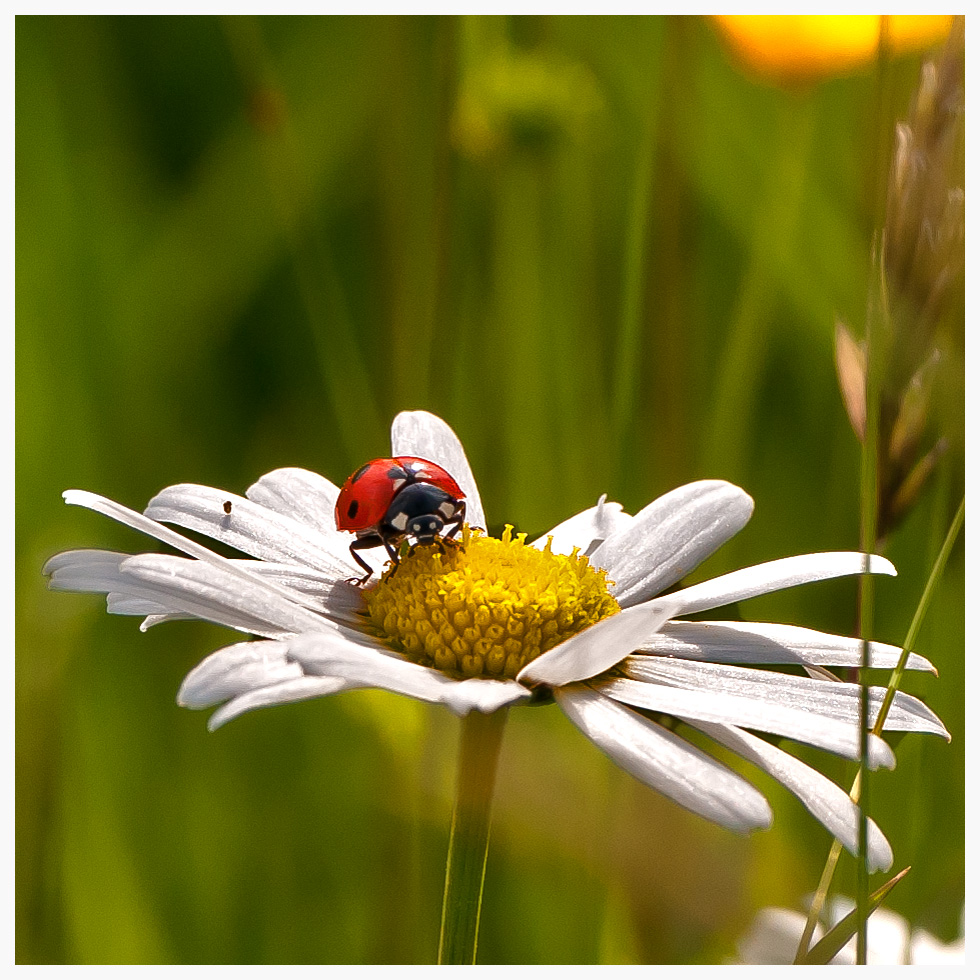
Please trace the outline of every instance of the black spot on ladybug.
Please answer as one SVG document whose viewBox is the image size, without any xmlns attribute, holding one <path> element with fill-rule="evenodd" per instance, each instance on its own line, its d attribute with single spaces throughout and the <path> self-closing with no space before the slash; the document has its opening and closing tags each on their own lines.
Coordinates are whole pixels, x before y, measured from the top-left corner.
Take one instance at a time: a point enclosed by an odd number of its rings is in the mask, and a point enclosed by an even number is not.
<svg viewBox="0 0 980 980">
<path fill-rule="evenodd" d="M 405 468 L 399 465 L 395 465 L 390 468 L 387 473 L 387 477 L 393 481 L 404 481 L 408 475 Z"/>
<path fill-rule="evenodd" d="M 351 478 L 350 482 L 353 484 L 357 482 L 371 467 L 371 463 L 369 462 L 362 466 Z"/>
<path fill-rule="evenodd" d="M 223 509 L 225 514 L 231 514 L 232 510 L 232 503 L 229 499 L 223 502 Z"/>
<path fill-rule="evenodd" d="M 349 519 L 355 519 L 358 508 L 358 500 L 352 500 L 348 508 L 347 515 Z"/>
</svg>

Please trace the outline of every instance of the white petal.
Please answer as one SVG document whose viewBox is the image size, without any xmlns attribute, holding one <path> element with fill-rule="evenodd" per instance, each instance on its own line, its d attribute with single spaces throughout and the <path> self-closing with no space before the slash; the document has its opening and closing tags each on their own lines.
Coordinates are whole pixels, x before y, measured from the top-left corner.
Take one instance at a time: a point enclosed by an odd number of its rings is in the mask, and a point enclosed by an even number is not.
<svg viewBox="0 0 980 980">
<path fill-rule="evenodd" d="M 962 930 L 959 939 L 947 944 L 942 942 L 924 929 L 915 929 L 912 934 L 910 946 L 910 955 L 911 963 L 918 966 L 937 966 L 966 965 L 965 941 Z"/>
<path fill-rule="evenodd" d="M 239 564 L 264 581 L 272 582 L 293 592 L 302 594 L 305 598 L 307 606 L 341 623 L 360 625 L 364 608 L 364 598 L 361 589 L 345 580 L 329 580 L 321 573 L 305 566 L 246 559 L 234 559 L 235 564 Z"/>
<path fill-rule="evenodd" d="M 130 615 L 150 617 L 162 617 L 170 615 L 169 611 L 166 606 L 153 601 L 119 592 L 109 592 L 106 596 L 106 604 L 107 612 L 118 615 Z M 179 614 L 182 619 L 196 619 L 188 614 Z"/>
<path fill-rule="evenodd" d="M 590 686 L 606 696 L 627 704 L 680 717 L 749 728 L 783 736 L 856 760 L 860 758 L 860 739 L 857 725 L 791 704 L 784 704 L 772 696 L 757 698 L 704 687 L 693 688 L 672 686 L 617 677 L 592 682 Z M 882 766 L 892 769 L 896 761 L 890 747 L 881 739 L 869 735 L 869 765 L 873 770 Z"/>
<path fill-rule="evenodd" d="M 124 553 L 101 549 L 77 549 L 58 553 L 51 557 L 42 568 L 42 574 L 53 577 L 64 569 L 79 565 L 86 565 L 94 569 L 100 565 L 106 565 L 110 567 L 117 567 L 122 560 L 130 556 Z"/>
<path fill-rule="evenodd" d="M 254 690 L 303 676 L 301 665 L 287 660 L 286 643 L 273 641 L 240 642 L 219 650 L 209 656 L 186 675 L 177 696 L 177 703 L 182 706 L 195 709 L 207 708 Z"/>
<path fill-rule="evenodd" d="M 223 542 L 246 554 L 265 560 L 305 565 L 333 579 L 343 580 L 353 575 L 355 567 L 349 551 L 351 535 L 333 529 L 328 532 L 318 530 L 243 497 L 210 487 L 191 484 L 180 484 L 164 489 L 151 500 L 144 512 L 150 518 L 184 527 Z"/>
<path fill-rule="evenodd" d="M 59 553 L 48 560 L 42 568 L 42 574 L 50 576 L 48 587 L 53 590 L 60 591 L 108 593 L 121 584 L 119 565 L 131 555 L 105 550 L 81 549 Z"/>
<path fill-rule="evenodd" d="M 140 531 L 193 557 L 203 560 L 224 561 L 220 556 L 201 545 L 151 519 L 109 499 L 87 491 L 72 489 L 64 491 L 63 498 L 67 504 L 82 506 L 107 516 L 125 525 Z"/>
<path fill-rule="evenodd" d="M 840 681 L 830 682 L 758 669 L 655 657 L 634 657 L 621 664 L 622 673 L 632 679 L 743 696 L 798 708 L 832 719 L 836 719 L 857 727 L 859 717 L 860 685 Z M 940 719 L 918 699 L 900 691 L 895 694 L 885 725 L 885 730 L 926 732 L 950 738 Z M 869 702 L 872 722 L 882 701 L 885 688 L 869 687 Z"/>
<path fill-rule="evenodd" d="M 361 590 L 345 581 L 330 581 L 321 573 L 303 566 L 246 559 L 231 559 L 231 564 L 248 569 L 254 577 L 264 582 L 268 582 L 302 595 L 306 607 L 338 623 L 359 627 L 363 621 L 364 598 Z M 140 610 L 138 614 L 146 615 L 164 610 Z M 136 613 L 139 607 L 134 603 L 131 612 Z M 119 612 L 123 610 L 110 608 L 109 612 Z"/>
<path fill-rule="evenodd" d="M 675 614 L 675 607 L 668 596 L 624 610 L 594 624 L 533 660 L 518 673 L 517 680 L 523 684 L 543 684 L 557 686 L 593 677 L 616 664 L 649 638 L 665 622 Z"/>
<path fill-rule="evenodd" d="M 307 605 L 307 600 L 302 594 L 290 591 L 272 582 L 262 583 L 242 565 L 220 555 L 158 522 L 97 494 L 79 490 L 67 490 L 62 495 L 67 504 L 86 507 L 142 532 L 214 567 L 222 568 L 225 573 L 254 588 L 256 584 L 263 586 L 266 592 L 302 606 Z"/>
<path fill-rule="evenodd" d="M 292 703 L 330 695 L 353 686 L 341 678 L 303 676 L 250 691 L 228 702 L 211 715 L 208 721 L 208 729 L 212 731 L 244 713 L 259 708 Z"/>
<path fill-rule="evenodd" d="M 576 546 L 582 555 L 591 555 L 602 541 L 633 523 L 633 518 L 622 510 L 622 504 L 606 501 L 603 494 L 596 505 L 568 519 L 534 541 L 531 546 L 539 549 L 544 547 L 549 537 L 552 538 L 551 553 L 558 555 L 569 555 Z"/>
<path fill-rule="evenodd" d="M 753 511 L 753 499 L 741 489 L 725 481 L 707 480 L 680 487 L 662 496 L 641 510 L 628 526 L 607 538 L 592 554 L 593 564 L 606 570 L 615 584 L 611 591 L 622 606 L 633 605 L 658 594 L 681 579 L 745 526 Z"/>
<path fill-rule="evenodd" d="M 657 635 L 642 647 L 642 651 L 661 656 L 720 663 L 791 664 L 828 666 L 860 666 L 862 640 L 823 633 L 802 627 L 780 624 L 715 621 L 673 621 L 665 624 Z M 899 647 L 871 641 L 869 652 L 871 667 L 892 669 L 897 665 L 901 652 Z M 910 652 L 906 669 L 936 671 L 928 659 Z"/>
<path fill-rule="evenodd" d="M 758 737 L 734 727 L 698 721 L 688 721 L 692 726 L 704 732 L 718 742 L 759 767 L 796 795 L 811 813 L 856 857 L 858 850 L 859 809 L 846 792 L 825 776 L 781 749 Z M 868 818 L 868 873 L 887 870 L 892 864 L 893 856 L 888 841 L 875 823 Z"/>
<path fill-rule="evenodd" d="M 341 676 L 356 686 L 380 688 L 428 702 L 444 704 L 457 715 L 464 715 L 472 709 L 487 713 L 528 698 L 531 694 L 525 687 L 513 681 L 473 678 L 462 681 L 451 678 L 436 670 L 404 660 L 395 655 L 350 642 L 336 633 L 308 633 L 288 640 L 289 656 L 299 662 L 307 673 Z"/>
<path fill-rule="evenodd" d="M 466 521 L 471 526 L 486 529 L 486 520 L 478 488 L 461 442 L 451 428 L 441 418 L 424 411 L 406 411 L 398 414 L 393 421 L 391 430 L 392 456 L 409 455 L 427 459 L 441 466 L 456 480 L 466 497 Z"/>
<path fill-rule="evenodd" d="M 135 556 L 109 551 L 82 549 L 56 555 L 45 564 L 43 573 L 50 575 L 49 587 L 55 590 L 106 593 L 109 613 L 154 617 L 143 628 L 173 619 L 204 618 L 177 608 L 170 599 L 173 594 L 169 579 L 148 591 L 143 577 L 138 588 L 132 574 L 132 566 L 122 569 L 122 564 Z M 271 583 L 302 595 L 305 606 L 319 612 L 337 622 L 360 626 L 364 600 L 360 590 L 348 583 L 325 580 L 323 574 L 302 566 L 247 560 L 223 560 L 219 568 L 228 566 L 247 569 L 251 574 L 246 585 L 237 580 L 229 582 L 229 592 L 245 590 L 251 594 L 254 579 Z M 202 567 L 193 571 L 194 576 L 207 578 L 214 582 L 226 579 L 228 573 L 223 571 L 207 572 L 203 569 L 216 567 L 200 561 Z M 185 565 L 172 564 L 174 576 L 179 577 L 193 561 L 172 556 L 160 556 Z M 253 616 L 247 626 L 236 616 L 236 628 L 251 630 L 252 625 L 265 636 L 261 618 Z M 260 601 L 277 604 L 285 600 L 278 589 Z"/>
<path fill-rule="evenodd" d="M 867 966 L 886 966 L 907 965 L 910 936 L 909 923 L 897 913 L 887 908 L 879 907 L 870 916 L 867 923 Z M 835 925 L 856 907 L 852 899 L 837 895 L 829 900 L 827 909 L 829 921 Z M 856 937 L 852 936 L 833 962 L 849 965 L 856 965 Z"/>
<path fill-rule="evenodd" d="M 147 554 L 129 558 L 121 564 L 120 570 L 124 583 L 122 591 L 160 603 L 170 611 L 180 612 L 233 628 L 269 636 L 283 631 L 294 632 L 328 627 L 324 617 L 282 597 L 261 581 L 241 580 L 227 568 L 164 554 Z"/>
<path fill-rule="evenodd" d="M 146 616 L 151 618 L 151 624 L 171 619 L 193 619 L 197 617 L 185 612 L 174 611 L 166 603 L 168 596 L 155 589 L 148 589 L 139 585 L 121 569 L 122 563 L 136 556 L 121 553 L 89 549 L 83 549 L 58 554 L 51 558 L 41 571 L 51 576 L 48 585 L 53 590 L 105 594 L 107 611 L 112 614 Z"/>
<path fill-rule="evenodd" d="M 673 593 L 670 596 L 681 604 L 682 612 L 678 615 L 687 615 L 797 585 L 865 572 L 866 557 L 863 553 L 843 552 L 828 552 L 789 557 L 738 570 Z M 874 574 L 897 575 L 894 566 L 886 559 L 872 554 L 868 571 Z"/>
<path fill-rule="evenodd" d="M 247 498 L 304 525 L 311 527 L 328 536 L 336 532 L 335 505 L 340 490 L 331 482 L 319 474 L 300 468 L 288 467 L 275 470 L 263 476 L 246 491 Z"/>
<path fill-rule="evenodd" d="M 798 945 L 806 923 L 806 916 L 797 911 L 778 907 L 765 907 L 758 912 L 746 934 L 740 939 L 738 945 L 740 965 L 790 965 L 794 961 Z M 818 921 L 810 947 L 822 938 L 825 931 Z M 840 962 L 840 953 L 830 961 L 836 964 Z"/>
<path fill-rule="evenodd" d="M 771 824 L 772 814 L 768 804 L 760 792 L 738 775 L 678 736 L 632 711 L 588 689 L 577 685 L 555 690 L 555 697 L 564 712 L 579 729 L 616 763 L 640 780 L 691 811 L 730 829 L 743 833 L 756 828 L 765 828 Z"/>
<path fill-rule="evenodd" d="M 439 702 L 444 704 L 459 717 L 474 709 L 486 714 L 521 702 L 530 696 L 526 688 L 514 681 L 477 678 L 469 678 L 455 683 L 455 688 L 446 688 Z"/>
<path fill-rule="evenodd" d="M 177 612 L 163 612 L 165 613 L 149 614 L 139 626 L 140 632 L 145 632 L 152 627 L 167 622 L 190 620 L 197 618 L 189 615 Z M 279 633 L 270 631 L 270 638 L 274 638 Z M 262 635 L 259 631 L 254 635 Z M 251 629 L 246 632 L 253 632 Z"/>
</svg>

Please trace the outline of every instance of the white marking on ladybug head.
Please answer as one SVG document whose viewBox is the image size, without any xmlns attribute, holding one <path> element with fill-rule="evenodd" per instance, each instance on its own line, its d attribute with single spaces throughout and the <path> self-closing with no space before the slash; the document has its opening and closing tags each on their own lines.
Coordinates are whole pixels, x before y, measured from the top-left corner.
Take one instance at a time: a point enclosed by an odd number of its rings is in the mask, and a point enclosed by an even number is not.
<svg viewBox="0 0 980 980">
<path fill-rule="evenodd" d="M 420 515 L 408 523 L 409 533 L 421 540 L 430 540 L 434 538 L 443 530 L 444 524 L 439 518 L 434 515 Z"/>
<path fill-rule="evenodd" d="M 447 500 L 439 504 L 437 509 L 439 513 L 443 514 L 447 519 L 452 517 L 455 513 L 456 509 L 456 505 L 453 501 Z"/>
<path fill-rule="evenodd" d="M 408 523 L 408 515 L 404 512 L 398 512 L 389 522 L 394 528 L 400 532 L 404 532 Z"/>
</svg>

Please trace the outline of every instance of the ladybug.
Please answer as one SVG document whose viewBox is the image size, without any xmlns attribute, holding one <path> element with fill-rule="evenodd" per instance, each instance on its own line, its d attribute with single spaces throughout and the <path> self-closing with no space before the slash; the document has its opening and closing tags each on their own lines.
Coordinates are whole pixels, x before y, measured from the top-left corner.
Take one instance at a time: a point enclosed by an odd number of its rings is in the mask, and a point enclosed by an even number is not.
<svg viewBox="0 0 980 980">
<path fill-rule="evenodd" d="M 337 529 L 356 533 L 357 538 L 350 545 L 351 555 L 366 572 L 362 578 L 349 580 L 362 586 L 374 571 L 357 552 L 383 545 L 394 564 L 398 563 L 397 546 L 410 535 L 419 543 L 433 543 L 448 525 L 452 525 L 444 537 L 451 538 L 461 529 L 465 516 L 465 495 L 455 480 L 445 469 L 426 459 L 410 456 L 372 459 L 349 477 L 341 489 L 335 507 Z"/>
</svg>

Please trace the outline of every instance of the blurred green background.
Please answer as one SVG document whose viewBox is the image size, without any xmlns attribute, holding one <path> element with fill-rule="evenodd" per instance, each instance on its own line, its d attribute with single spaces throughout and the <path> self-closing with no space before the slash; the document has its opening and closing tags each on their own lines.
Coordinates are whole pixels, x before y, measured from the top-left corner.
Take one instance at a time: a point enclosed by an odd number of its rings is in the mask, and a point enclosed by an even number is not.
<svg viewBox="0 0 980 980">
<path fill-rule="evenodd" d="M 136 619 L 106 616 L 101 598 L 48 593 L 39 569 L 51 554 L 77 546 L 154 550 L 135 533 L 61 502 L 62 489 L 87 488 L 139 509 L 162 486 L 193 481 L 239 491 L 276 466 L 306 466 L 339 483 L 363 460 L 388 452 L 388 424 L 398 410 L 424 408 L 444 416 L 466 445 L 492 528 L 508 522 L 537 535 L 607 493 L 632 512 L 677 484 L 701 478 L 729 478 L 755 497 L 755 519 L 691 580 L 788 554 L 857 548 L 860 451 L 842 406 L 832 357 L 835 314 L 862 332 L 871 245 L 894 120 L 905 115 L 919 75 L 917 55 L 788 89 L 751 76 L 734 59 L 711 22 L 700 18 L 562 17 L 16 18 L 16 682 L 16 959 L 22 963 L 428 962 L 436 953 L 458 722 L 447 711 L 371 691 L 253 713 L 210 735 L 203 715 L 177 708 L 173 698 L 186 671 L 233 636 L 209 624 L 173 623 L 140 635 Z M 753 774 L 775 808 L 774 829 L 742 839 L 685 812 L 616 769 L 552 707 L 513 712 L 504 743 L 478 956 L 481 962 L 716 962 L 734 957 L 736 940 L 762 905 L 796 906 L 816 885 L 831 838 L 785 790 Z M 964 889 L 964 555 L 959 542 L 917 645 L 941 673 L 904 682 L 942 717 L 954 739 L 896 739 L 898 768 L 872 779 L 872 812 L 910 873 L 888 905 L 947 941 L 958 932 Z M 952 444 L 927 491 L 886 547 L 900 574 L 877 587 L 875 636 L 900 645 L 963 488 L 962 382 L 953 343 L 952 395 L 939 422 Z M 854 634 L 857 582 L 843 579 L 755 599 L 725 613 Z M 799 753 L 849 787 L 854 765 L 800 749 Z M 855 861 L 845 859 L 837 887 L 853 895 Z M 962 307 L 949 328 L 962 343 Z"/>
</svg>

